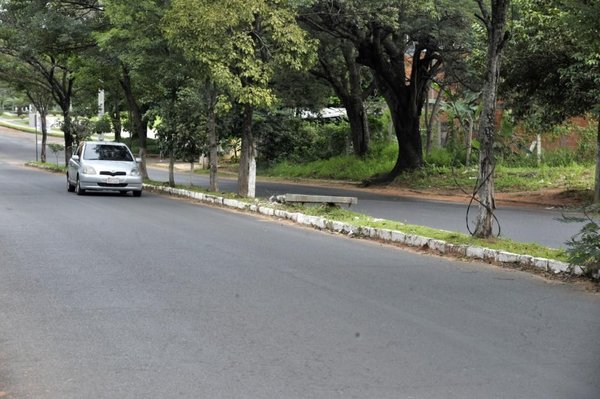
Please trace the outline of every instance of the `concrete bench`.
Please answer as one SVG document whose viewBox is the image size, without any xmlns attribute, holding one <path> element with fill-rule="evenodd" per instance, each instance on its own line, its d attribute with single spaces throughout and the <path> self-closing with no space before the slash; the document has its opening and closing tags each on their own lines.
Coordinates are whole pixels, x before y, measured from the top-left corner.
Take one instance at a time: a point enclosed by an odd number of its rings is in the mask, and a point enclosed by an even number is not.
<svg viewBox="0 0 600 399">
<path fill-rule="evenodd" d="M 356 197 L 331 196 L 317 195 L 290 194 L 276 196 L 276 201 L 284 203 L 318 204 L 339 205 L 347 205 L 349 206 L 358 204 L 358 198 Z"/>
</svg>

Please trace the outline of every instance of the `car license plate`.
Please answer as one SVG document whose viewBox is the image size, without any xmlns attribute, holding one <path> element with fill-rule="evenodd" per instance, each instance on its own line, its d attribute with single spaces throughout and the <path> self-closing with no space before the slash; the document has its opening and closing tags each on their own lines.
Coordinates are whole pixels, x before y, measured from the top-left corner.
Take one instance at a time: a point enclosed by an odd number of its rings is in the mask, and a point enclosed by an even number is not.
<svg viewBox="0 0 600 399">
<path fill-rule="evenodd" d="M 118 178 L 110 177 L 108 178 L 107 179 L 107 183 L 110 184 L 119 184 L 120 182 Z"/>
</svg>

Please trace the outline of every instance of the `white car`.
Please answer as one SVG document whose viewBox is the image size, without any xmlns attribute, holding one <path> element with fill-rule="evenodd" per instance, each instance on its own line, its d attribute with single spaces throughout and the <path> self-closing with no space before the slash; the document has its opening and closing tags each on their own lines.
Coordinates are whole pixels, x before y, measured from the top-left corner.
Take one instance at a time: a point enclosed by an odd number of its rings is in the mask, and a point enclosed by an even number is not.
<svg viewBox="0 0 600 399">
<path fill-rule="evenodd" d="M 129 148 L 124 143 L 110 142 L 99 142 L 87 141 L 80 144 L 75 154 L 71 157 L 67 170 L 67 188 L 69 192 L 74 192 L 81 195 L 88 191 L 117 191 L 123 194 L 131 191 L 134 197 L 140 197 L 142 193 L 142 179 L 138 164 L 142 160 L 133 156 Z"/>
</svg>

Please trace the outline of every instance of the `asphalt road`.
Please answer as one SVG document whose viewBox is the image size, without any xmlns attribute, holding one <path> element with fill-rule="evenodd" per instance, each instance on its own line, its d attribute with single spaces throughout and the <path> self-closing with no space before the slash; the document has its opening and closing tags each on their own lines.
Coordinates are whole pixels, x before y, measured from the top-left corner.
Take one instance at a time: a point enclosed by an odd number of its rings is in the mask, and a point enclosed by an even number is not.
<svg viewBox="0 0 600 399">
<path fill-rule="evenodd" d="M 257 184 L 257 195 L 263 197 L 279 194 L 292 193 L 322 195 L 354 196 L 359 198 L 359 204 L 351 209 L 375 217 L 459 232 L 468 233 L 465 216 L 467 211 L 466 205 L 407 197 L 384 195 L 360 189 L 350 190 L 331 187 L 323 187 L 260 181 Z M 532 242 L 556 248 L 565 247 L 565 243 L 582 228 L 582 224 L 575 223 L 567 224 L 559 222 L 562 215 L 561 210 L 551 209 L 500 206 L 496 213 L 500 223 L 502 236 L 521 242 Z M 0 128 L 0 149 L 4 149 L 6 154 L 10 154 L 12 159 L 26 161 L 35 159 L 35 143 L 33 135 L 16 133 Z M 160 181 L 168 181 L 168 173 L 165 169 L 149 168 L 149 174 L 152 179 Z M 220 188 L 225 191 L 237 192 L 237 180 L 220 178 Z M 194 175 L 193 185 L 209 188 L 208 175 Z M 180 173 L 175 176 L 178 183 L 189 184 L 189 173 Z M 471 212 L 473 221 L 477 211 L 476 206 Z M 54 159 L 53 155 L 49 153 L 49 159 Z M 63 157 L 58 158 L 62 161 Z"/>
<path fill-rule="evenodd" d="M 146 193 L 140 198 L 106 194 L 79 196 L 66 192 L 64 177 L 20 166 L 0 147 L 0 389 L 9 399 L 132 398 L 537 398 L 600 398 L 600 297 L 568 285 L 550 282 L 519 272 L 415 254 L 390 247 L 319 232 L 269 220 Z"/>
<path fill-rule="evenodd" d="M 468 234 L 466 218 L 467 205 L 405 197 L 380 194 L 361 189 L 351 190 L 329 187 L 260 181 L 257 184 L 257 196 L 264 197 L 288 193 L 319 195 L 352 196 L 359 198 L 358 204 L 351 209 L 374 217 L 425 226 Z M 500 223 L 502 236 L 521 242 L 532 242 L 555 248 L 565 247 L 565 243 L 582 228 L 582 224 L 576 223 L 566 224 L 559 221 L 562 216 L 561 210 L 529 207 L 514 207 L 500 206 L 495 213 Z M 168 171 L 160 169 L 149 169 L 148 173 L 153 180 L 168 181 Z M 220 179 L 220 190 L 237 192 L 237 181 L 230 179 Z M 193 184 L 207 188 L 209 187 L 209 180 L 207 175 L 196 175 L 193 179 Z M 189 173 L 176 174 L 176 182 L 189 185 Z M 470 213 L 471 229 L 475 227 L 474 221 L 477 214 L 477 207 L 473 206 Z"/>
</svg>

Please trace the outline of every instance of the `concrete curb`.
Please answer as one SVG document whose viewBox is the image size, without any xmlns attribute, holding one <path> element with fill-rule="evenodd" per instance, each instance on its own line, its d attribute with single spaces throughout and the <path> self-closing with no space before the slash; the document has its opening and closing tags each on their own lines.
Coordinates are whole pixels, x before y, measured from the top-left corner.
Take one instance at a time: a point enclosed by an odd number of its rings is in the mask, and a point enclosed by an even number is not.
<svg viewBox="0 0 600 399">
<path fill-rule="evenodd" d="M 511 253 L 503 251 L 474 246 L 450 244 L 444 241 L 422 236 L 407 234 L 400 231 L 360 226 L 295 212 L 290 212 L 261 205 L 220 197 L 216 195 L 194 192 L 182 189 L 144 184 L 144 188 L 177 196 L 185 197 L 204 202 L 257 213 L 268 216 L 289 220 L 299 224 L 350 236 L 364 237 L 431 251 L 440 254 L 449 254 L 492 263 L 498 263 L 531 267 L 556 274 L 565 273 L 576 275 L 582 275 L 585 271 L 579 266 L 572 266 L 566 263 L 555 260 Z"/>
</svg>

